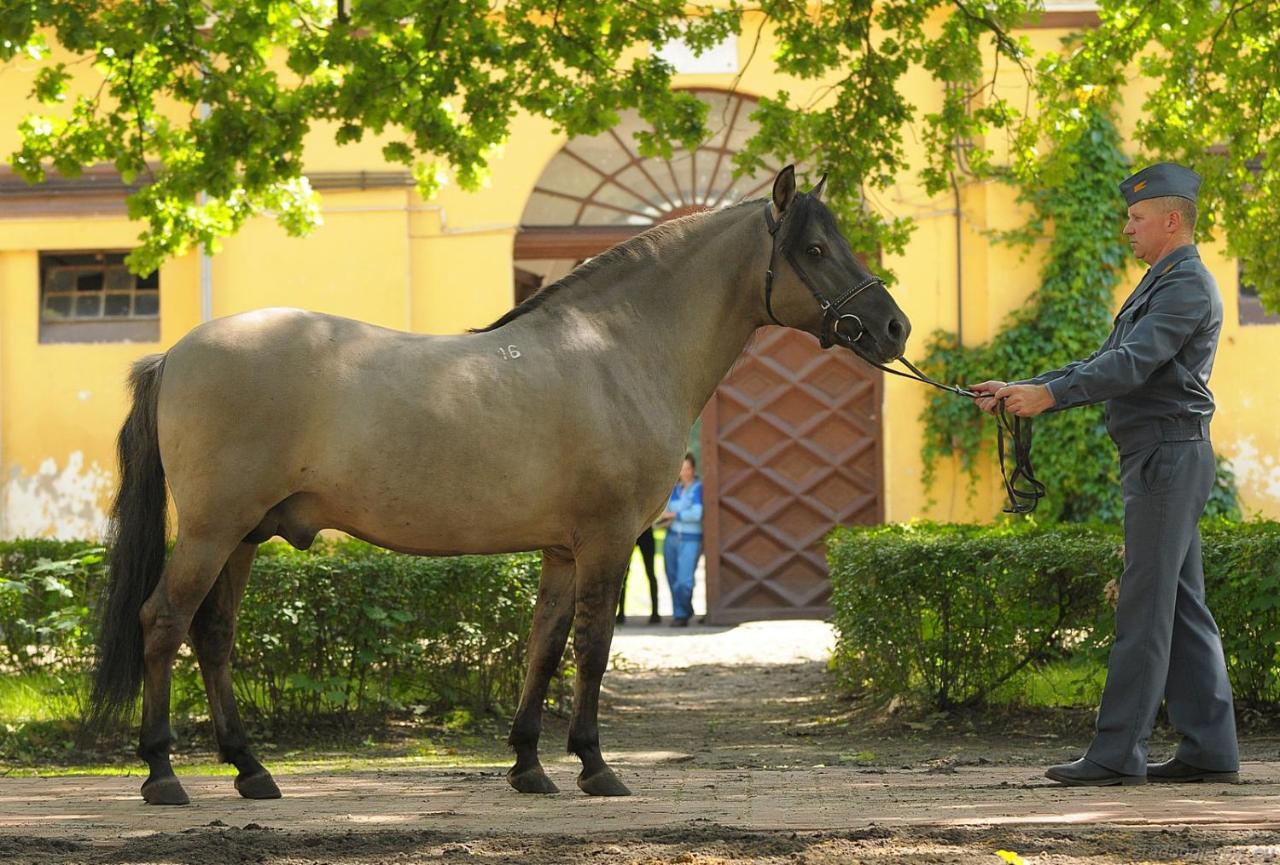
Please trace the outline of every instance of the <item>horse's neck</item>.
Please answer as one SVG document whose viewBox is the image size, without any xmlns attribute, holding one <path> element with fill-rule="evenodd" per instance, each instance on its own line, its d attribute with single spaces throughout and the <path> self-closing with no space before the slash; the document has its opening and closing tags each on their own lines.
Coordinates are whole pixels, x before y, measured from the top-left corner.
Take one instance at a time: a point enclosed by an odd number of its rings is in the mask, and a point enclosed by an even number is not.
<svg viewBox="0 0 1280 865">
<path fill-rule="evenodd" d="M 644 381 L 659 383 L 676 398 L 675 406 L 693 421 L 742 351 L 754 330 L 761 324 L 759 309 L 769 251 L 761 208 L 747 206 L 706 216 L 689 224 L 681 236 L 657 247 L 657 251 L 627 264 L 620 271 L 607 267 L 588 276 L 591 286 L 574 293 L 574 309 L 607 335 L 616 361 L 628 363 Z M 565 307 L 566 321 L 574 315 Z"/>
</svg>

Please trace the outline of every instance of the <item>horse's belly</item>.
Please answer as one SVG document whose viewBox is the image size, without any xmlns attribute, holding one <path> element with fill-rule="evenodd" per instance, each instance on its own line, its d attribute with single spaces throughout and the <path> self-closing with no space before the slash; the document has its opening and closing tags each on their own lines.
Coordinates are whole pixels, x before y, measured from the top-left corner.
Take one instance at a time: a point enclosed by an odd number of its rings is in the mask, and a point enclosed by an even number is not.
<svg viewBox="0 0 1280 865">
<path fill-rule="evenodd" d="M 549 518 L 544 503 L 511 498 L 500 503 L 477 496 L 433 496 L 428 492 L 420 500 L 409 501 L 394 495 L 368 496 L 350 490 L 347 495 L 303 496 L 293 514 L 297 522 L 320 529 L 335 528 L 389 549 L 420 554 L 444 555 L 498 553 L 537 549 L 564 544 L 567 539 L 561 521 L 553 515 Z"/>
</svg>

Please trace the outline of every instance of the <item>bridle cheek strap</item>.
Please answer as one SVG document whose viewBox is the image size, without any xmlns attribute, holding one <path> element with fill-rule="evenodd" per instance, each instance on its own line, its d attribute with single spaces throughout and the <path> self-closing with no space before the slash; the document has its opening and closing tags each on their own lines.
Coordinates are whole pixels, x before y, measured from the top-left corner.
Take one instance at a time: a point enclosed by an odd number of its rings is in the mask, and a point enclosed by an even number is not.
<svg viewBox="0 0 1280 865">
<path fill-rule="evenodd" d="M 788 254 L 788 259 L 797 274 L 818 303 L 824 314 L 819 335 L 820 344 L 824 349 L 838 343 L 850 348 L 861 339 L 866 331 L 861 318 L 854 313 L 841 313 L 842 309 L 866 289 L 876 285 L 884 286 L 882 280 L 874 276 L 849 289 L 833 300 L 828 299 L 818 292 L 795 260 Z M 773 312 L 771 300 L 774 276 L 774 267 L 778 246 L 776 238 L 781 222 L 773 217 L 771 204 L 765 206 L 765 216 L 770 236 L 773 240 L 769 265 L 765 277 L 765 293 L 766 309 L 771 321 L 780 326 L 785 326 Z M 848 331 L 855 326 L 857 331 L 851 335 Z"/>
</svg>

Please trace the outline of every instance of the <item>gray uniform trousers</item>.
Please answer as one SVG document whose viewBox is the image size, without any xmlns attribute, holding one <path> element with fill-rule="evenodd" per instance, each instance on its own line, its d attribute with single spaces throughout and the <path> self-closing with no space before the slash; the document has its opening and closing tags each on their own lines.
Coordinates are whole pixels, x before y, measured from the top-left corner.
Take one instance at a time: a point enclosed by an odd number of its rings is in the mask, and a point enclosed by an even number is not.
<svg viewBox="0 0 1280 865">
<path fill-rule="evenodd" d="M 1219 631 L 1204 599 L 1204 581 L 1198 523 L 1215 478 L 1215 458 L 1208 437 L 1193 441 L 1164 441 L 1121 457 L 1121 479 L 1124 498 L 1125 565 L 1116 614 L 1116 637 L 1098 717 L 1096 735 L 1086 755 L 1093 762 L 1122 774 L 1146 774 L 1147 744 L 1162 699 L 1167 700 L 1168 718 L 1183 738 L 1175 756 L 1186 763 L 1210 771 L 1237 771 L 1239 762 L 1231 691 Z"/>
</svg>

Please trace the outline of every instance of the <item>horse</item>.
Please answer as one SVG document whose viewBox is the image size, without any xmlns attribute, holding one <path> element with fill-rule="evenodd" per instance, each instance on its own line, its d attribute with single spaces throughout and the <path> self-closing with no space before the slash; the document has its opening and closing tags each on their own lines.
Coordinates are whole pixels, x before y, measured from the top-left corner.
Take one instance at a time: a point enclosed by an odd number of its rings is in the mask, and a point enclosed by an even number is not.
<svg viewBox="0 0 1280 865">
<path fill-rule="evenodd" d="M 630 792 L 602 757 L 597 721 L 599 691 L 608 660 L 619 590 L 637 535 L 661 513 L 694 420 L 758 328 L 773 322 L 808 332 L 879 364 L 902 355 L 911 324 L 881 282 L 857 260 L 821 197 L 825 177 L 808 193 L 798 192 L 792 165 L 775 177 L 771 196 L 662 223 L 591 260 L 483 328 L 459 335 L 417 335 L 302 310 L 272 309 L 238 314 L 199 325 L 166 351 L 135 362 L 130 374 L 132 403 L 117 440 L 121 479 L 109 522 L 110 561 L 88 722 L 90 730 L 125 721 L 143 690 L 138 756 L 150 769 L 140 794 L 151 805 L 186 805 L 190 800 L 170 765 L 170 681 L 174 657 L 189 636 L 205 683 L 220 759 L 236 767 L 235 789 L 246 799 L 278 798 L 281 790 L 250 748 L 236 705 L 229 663 L 240 605 L 258 545 L 276 535 L 305 550 L 322 529 L 335 529 L 389 549 L 423 556 L 541 551 L 541 571 L 522 692 L 508 740 L 516 759 L 506 778 L 520 793 L 558 793 L 537 757 L 544 699 L 572 627 L 577 671 L 567 749 L 582 761 L 577 786 L 588 795 L 613 796 Z M 176 538 L 165 561 L 169 496 L 177 519 Z"/>
</svg>

